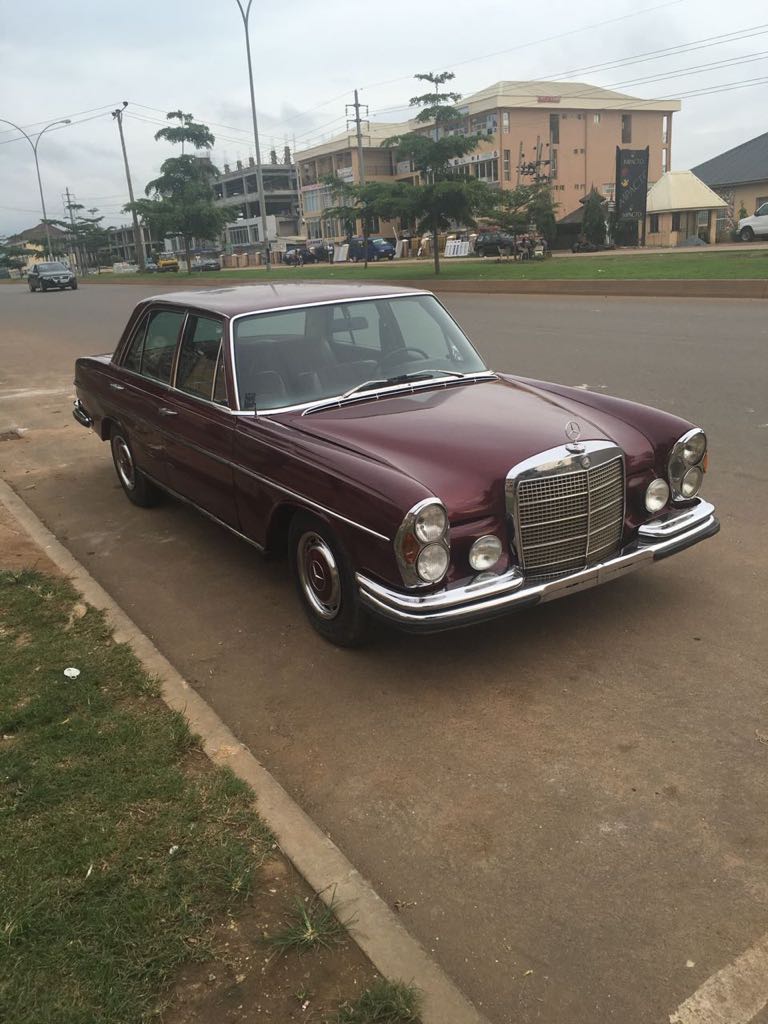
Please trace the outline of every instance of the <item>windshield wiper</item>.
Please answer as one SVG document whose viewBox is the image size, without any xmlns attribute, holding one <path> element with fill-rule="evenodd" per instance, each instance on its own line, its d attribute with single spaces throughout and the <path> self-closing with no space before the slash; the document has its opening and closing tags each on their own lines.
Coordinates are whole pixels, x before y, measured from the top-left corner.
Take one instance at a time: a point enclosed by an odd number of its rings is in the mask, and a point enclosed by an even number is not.
<svg viewBox="0 0 768 1024">
<path fill-rule="evenodd" d="M 349 389 L 340 396 L 340 401 L 360 391 L 378 387 L 390 386 L 395 385 L 413 380 L 431 379 L 437 375 L 434 371 L 422 371 L 417 373 L 402 374 L 386 378 L 368 380 L 356 385 Z"/>
</svg>

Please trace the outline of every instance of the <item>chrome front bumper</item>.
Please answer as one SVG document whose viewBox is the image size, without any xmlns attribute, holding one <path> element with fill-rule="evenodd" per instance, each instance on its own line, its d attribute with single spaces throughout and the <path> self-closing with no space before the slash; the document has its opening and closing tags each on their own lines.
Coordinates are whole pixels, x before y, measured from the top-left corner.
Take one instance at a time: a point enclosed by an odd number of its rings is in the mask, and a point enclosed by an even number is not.
<svg viewBox="0 0 768 1024">
<path fill-rule="evenodd" d="M 620 554 L 601 563 L 549 582 L 528 584 L 518 568 L 513 568 L 501 575 L 486 574 L 465 585 L 423 595 L 399 591 L 376 582 L 361 574 L 356 575 L 361 602 L 376 615 L 409 632 L 434 632 L 489 619 L 514 609 L 536 605 L 609 582 L 646 564 L 679 552 L 717 533 L 720 528 L 713 504 L 700 499 L 697 504 L 683 510 L 669 512 L 639 528 L 637 539 L 623 549 Z"/>
</svg>

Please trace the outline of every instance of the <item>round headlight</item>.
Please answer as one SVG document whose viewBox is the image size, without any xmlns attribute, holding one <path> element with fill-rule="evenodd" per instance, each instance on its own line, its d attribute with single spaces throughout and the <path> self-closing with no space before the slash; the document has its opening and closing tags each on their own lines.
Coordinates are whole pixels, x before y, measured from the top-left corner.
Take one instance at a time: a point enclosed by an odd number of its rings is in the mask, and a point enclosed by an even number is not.
<svg viewBox="0 0 768 1024">
<path fill-rule="evenodd" d="M 702 459 L 706 452 L 707 446 L 707 440 L 705 434 L 701 431 L 692 434 L 683 442 L 681 454 L 684 462 L 690 466 L 698 464 Z"/>
<path fill-rule="evenodd" d="M 478 571 L 483 571 L 489 569 L 499 561 L 502 553 L 502 544 L 498 537 L 491 535 L 486 535 L 476 540 L 470 549 L 469 561 L 472 568 Z"/>
<path fill-rule="evenodd" d="M 657 477 L 649 485 L 645 493 L 645 507 L 649 513 L 654 513 L 660 511 L 667 504 L 670 494 L 670 490 L 666 481 Z"/>
<path fill-rule="evenodd" d="M 448 568 L 449 556 L 447 549 L 441 544 L 435 543 L 430 543 L 422 549 L 417 559 L 416 566 L 418 574 L 424 582 L 437 582 L 444 576 Z"/>
<path fill-rule="evenodd" d="M 692 498 L 697 494 L 701 487 L 703 480 L 703 472 L 699 466 L 692 466 L 687 470 L 682 479 L 680 489 L 681 494 L 685 498 Z"/>
<path fill-rule="evenodd" d="M 440 540 L 445 534 L 447 527 L 447 515 L 441 504 L 432 503 L 427 505 L 416 514 L 414 522 L 414 531 L 418 540 L 425 544 Z"/>
</svg>

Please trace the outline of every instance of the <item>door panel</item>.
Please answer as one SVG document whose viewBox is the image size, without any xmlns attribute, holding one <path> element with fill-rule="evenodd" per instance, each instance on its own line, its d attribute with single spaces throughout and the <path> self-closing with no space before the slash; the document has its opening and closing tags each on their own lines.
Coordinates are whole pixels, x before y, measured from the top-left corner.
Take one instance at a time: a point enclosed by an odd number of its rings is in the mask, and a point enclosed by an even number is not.
<svg viewBox="0 0 768 1024">
<path fill-rule="evenodd" d="M 164 415 L 164 428 L 169 470 L 168 484 L 171 488 L 203 509 L 234 528 L 239 529 L 234 493 L 232 461 L 233 450 L 234 417 L 225 409 L 220 409 L 176 390 L 166 405 L 170 413 Z"/>
</svg>

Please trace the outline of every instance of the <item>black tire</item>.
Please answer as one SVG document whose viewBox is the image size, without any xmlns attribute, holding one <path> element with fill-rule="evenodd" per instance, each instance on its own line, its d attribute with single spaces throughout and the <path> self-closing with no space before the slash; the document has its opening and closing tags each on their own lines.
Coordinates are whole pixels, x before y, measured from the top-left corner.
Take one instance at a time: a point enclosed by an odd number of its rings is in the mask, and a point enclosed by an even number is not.
<svg viewBox="0 0 768 1024">
<path fill-rule="evenodd" d="M 125 431 L 117 426 L 112 429 L 110 443 L 113 461 L 119 482 L 125 494 L 132 503 L 143 508 L 149 508 L 159 503 L 161 496 L 160 491 L 135 465 L 133 454 Z"/>
<path fill-rule="evenodd" d="M 316 517 L 300 512 L 292 520 L 289 531 L 289 550 L 292 571 L 301 603 L 312 626 L 323 638 L 339 647 L 359 647 L 366 639 L 369 623 L 368 614 L 360 602 L 351 564 L 344 550 L 328 525 Z"/>
<path fill-rule="evenodd" d="M 740 230 L 739 236 L 742 242 L 750 242 L 754 241 L 755 237 L 754 231 L 750 226 L 746 226 Z"/>
<path fill-rule="evenodd" d="M 36 293 L 36 289 L 34 286 L 32 282 L 28 282 L 29 291 L 32 293 Z"/>
<path fill-rule="evenodd" d="M 41 282 L 40 287 L 40 288 L 44 293 L 48 290 L 47 286 L 45 282 Z"/>
<path fill-rule="evenodd" d="M 70 286 L 72 290 L 77 290 L 78 286 L 78 284 L 76 280 L 71 283 L 71 286 Z"/>
</svg>

